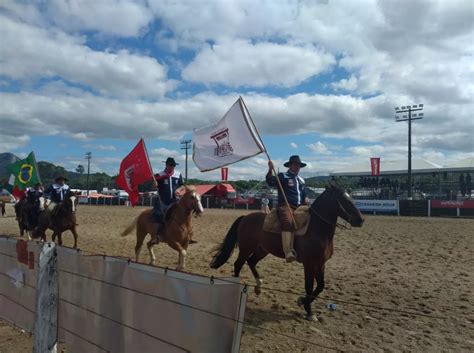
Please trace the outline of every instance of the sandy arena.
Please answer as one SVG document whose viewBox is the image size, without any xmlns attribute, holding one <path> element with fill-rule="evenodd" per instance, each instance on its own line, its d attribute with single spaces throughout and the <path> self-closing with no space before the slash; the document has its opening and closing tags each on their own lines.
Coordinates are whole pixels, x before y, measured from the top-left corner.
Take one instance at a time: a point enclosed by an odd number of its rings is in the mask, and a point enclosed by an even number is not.
<svg viewBox="0 0 474 353">
<path fill-rule="evenodd" d="M 304 292 L 303 270 L 301 263 L 286 264 L 283 260 L 269 256 L 258 265 L 265 281 L 264 286 L 295 293 L 285 293 L 264 289 L 260 297 L 250 292 L 246 311 L 244 332 L 240 352 L 333 352 L 339 350 L 351 352 L 473 352 L 474 348 L 474 220 L 446 218 L 409 218 L 378 216 L 368 216 L 362 229 L 337 230 L 335 240 L 335 254 L 326 267 L 326 289 L 312 305 L 320 322 L 308 322 L 303 317 L 303 310 L 296 305 L 297 296 Z M 135 238 L 134 233 L 122 239 L 119 234 L 143 208 L 86 206 L 80 205 L 78 211 L 79 248 L 100 253 L 133 257 Z M 194 220 L 194 238 L 199 242 L 189 247 L 186 270 L 197 274 L 220 276 L 231 275 L 235 252 L 230 262 L 217 271 L 209 269 L 210 250 L 223 239 L 232 222 L 247 211 L 206 209 L 203 217 Z M 0 353 L 32 352 L 32 339 L 0 320 Z M 6 217 L 0 219 L 0 235 L 20 236 L 12 208 L 9 204 Z M 177 253 L 165 245 L 155 247 L 158 265 L 176 267 Z M 255 284 L 250 271 L 246 265 L 242 272 L 242 281 Z M 72 233 L 66 232 L 63 237 L 65 245 L 72 246 Z M 144 248 L 139 261 L 148 262 L 148 253 Z M 331 311 L 326 308 L 326 303 L 336 303 L 336 310 Z"/>
</svg>

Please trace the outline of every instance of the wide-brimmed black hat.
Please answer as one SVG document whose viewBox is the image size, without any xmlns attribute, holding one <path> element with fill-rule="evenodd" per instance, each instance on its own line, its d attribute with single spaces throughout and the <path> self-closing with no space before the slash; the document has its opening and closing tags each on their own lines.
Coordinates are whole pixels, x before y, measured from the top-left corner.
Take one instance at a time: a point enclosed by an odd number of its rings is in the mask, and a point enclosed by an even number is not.
<svg viewBox="0 0 474 353">
<path fill-rule="evenodd" d="M 176 163 L 175 159 L 170 157 L 169 157 L 165 160 L 167 161 L 162 161 L 164 162 L 168 165 L 170 165 L 175 166 L 179 164 L 180 163 Z"/>
<path fill-rule="evenodd" d="M 65 180 L 63 181 L 68 182 L 68 178 L 62 175 L 58 176 L 53 180 L 56 182 L 58 182 L 60 180 Z"/>
<path fill-rule="evenodd" d="M 303 168 L 308 164 L 304 163 L 303 163 L 298 155 L 292 155 L 286 163 L 284 163 L 284 164 L 285 167 L 289 167 L 292 163 L 299 163 L 300 167 Z"/>
</svg>

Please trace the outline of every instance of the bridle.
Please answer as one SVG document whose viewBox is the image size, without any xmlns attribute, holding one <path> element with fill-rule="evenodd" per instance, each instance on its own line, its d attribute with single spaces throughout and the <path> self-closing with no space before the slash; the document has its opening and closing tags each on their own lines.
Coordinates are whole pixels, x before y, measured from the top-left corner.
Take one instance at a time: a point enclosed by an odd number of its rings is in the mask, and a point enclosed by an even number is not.
<svg viewBox="0 0 474 353">
<path fill-rule="evenodd" d="M 326 223 L 337 228 L 348 230 L 352 229 L 352 226 L 349 227 L 345 224 L 351 224 L 348 222 L 346 220 L 344 224 L 337 223 L 339 222 L 337 221 L 339 217 L 336 217 L 336 222 L 334 223 L 329 221 L 315 210 L 311 205 L 308 209 L 315 215 Z M 350 215 L 342 205 L 338 199 L 337 201 L 338 205 L 340 209 L 347 217 L 349 220 L 351 217 Z"/>
</svg>

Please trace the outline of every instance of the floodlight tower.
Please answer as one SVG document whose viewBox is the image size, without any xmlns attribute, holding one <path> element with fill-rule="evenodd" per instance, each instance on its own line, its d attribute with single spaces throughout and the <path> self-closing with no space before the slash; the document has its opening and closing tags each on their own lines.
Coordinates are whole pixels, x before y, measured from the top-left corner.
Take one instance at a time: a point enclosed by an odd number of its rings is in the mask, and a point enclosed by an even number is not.
<svg viewBox="0 0 474 353">
<path fill-rule="evenodd" d="M 182 140 L 181 143 L 181 149 L 186 151 L 185 166 L 185 184 L 187 184 L 188 174 L 188 150 L 191 149 L 191 140 Z"/>
<path fill-rule="evenodd" d="M 90 169 L 90 161 L 92 157 L 92 153 L 91 152 L 87 152 L 86 155 L 85 159 L 86 159 L 88 164 L 87 165 L 87 196 L 89 199 L 90 183 L 89 185 Z"/>
<path fill-rule="evenodd" d="M 411 124 L 412 120 L 418 120 L 423 118 L 424 113 L 411 113 L 414 112 L 423 111 L 423 104 L 419 104 L 417 105 L 397 107 L 395 109 L 396 114 L 402 114 L 404 115 L 396 115 L 395 118 L 396 122 L 408 121 L 408 199 L 411 200 L 412 198 L 412 174 L 411 151 Z M 408 113 L 408 115 L 404 114 Z"/>
</svg>

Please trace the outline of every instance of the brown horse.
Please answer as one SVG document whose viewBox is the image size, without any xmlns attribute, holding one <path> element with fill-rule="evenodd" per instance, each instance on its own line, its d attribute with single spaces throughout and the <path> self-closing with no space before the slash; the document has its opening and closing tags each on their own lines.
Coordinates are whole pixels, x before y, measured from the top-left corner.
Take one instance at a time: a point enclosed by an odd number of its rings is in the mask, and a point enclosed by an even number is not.
<svg viewBox="0 0 474 353">
<path fill-rule="evenodd" d="M 203 209 L 200 196 L 192 186 L 186 186 L 184 194 L 177 203 L 174 204 L 169 208 L 165 217 L 165 225 L 164 232 L 159 231 L 160 240 L 164 241 L 172 248 L 178 252 L 179 256 L 177 269 L 182 270 L 185 266 L 186 251 L 192 235 L 191 217 L 193 212 L 197 216 L 203 214 Z M 148 233 L 152 236 L 152 240 L 147 242 L 147 246 L 150 256 L 150 264 L 154 264 L 156 258 L 153 249 L 154 244 L 153 238 L 158 230 L 158 223 L 153 220 L 152 209 L 147 209 L 140 213 L 127 228 L 120 235 L 125 236 L 132 232 L 135 227 L 137 239 L 135 249 L 135 258 L 138 263 L 139 254 L 145 238 Z"/>
<path fill-rule="evenodd" d="M 364 220 L 360 212 L 345 191 L 334 185 L 329 185 L 326 189 L 313 203 L 309 209 L 309 224 L 306 233 L 302 236 L 296 236 L 294 240 L 294 247 L 297 253 L 297 261 L 303 263 L 304 268 L 306 296 L 298 298 L 298 304 L 304 306 L 308 320 L 315 320 L 311 307 L 311 302 L 324 290 L 324 278 L 325 262 L 330 259 L 333 253 L 333 239 L 337 224 L 337 218 L 341 217 L 353 226 L 358 227 L 362 226 Z M 230 257 L 235 247 L 239 245 L 239 255 L 234 264 L 234 276 L 238 278 L 243 264 L 247 262 L 257 282 L 255 289 L 256 294 L 259 294 L 263 282 L 256 269 L 257 263 L 270 253 L 276 257 L 285 258 L 280 234 L 266 232 L 262 230 L 264 220 L 266 215 L 260 212 L 256 212 L 238 218 L 232 225 L 222 244 L 217 249 L 210 266 L 216 269 L 223 265 Z M 313 290 L 315 278 L 318 286 Z"/>
<path fill-rule="evenodd" d="M 46 241 L 46 231 L 49 227 L 53 232 L 52 239 L 53 243 L 57 236 L 59 245 L 62 245 L 62 232 L 69 230 L 73 233 L 74 239 L 74 243 L 73 247 L 77 249 L 77 241 L 78 235 L 76 231 L 76 215 L 75 213 L 78 199 L 73 192 L 69 191 L 66 194 L 63 201 L 58 204 L 54 210 L 47 206 L 42 197 L 41 199 L 41 206 L 42 210 L 39 215 L 38 225 L 33 232 L 33 238 L 39 238 L 44 241 Z"/>
</svg>

